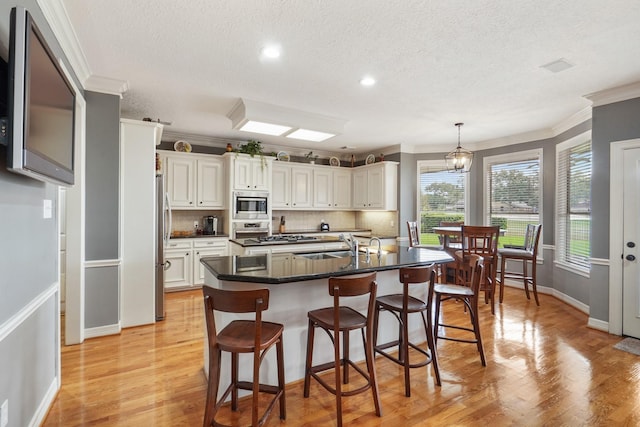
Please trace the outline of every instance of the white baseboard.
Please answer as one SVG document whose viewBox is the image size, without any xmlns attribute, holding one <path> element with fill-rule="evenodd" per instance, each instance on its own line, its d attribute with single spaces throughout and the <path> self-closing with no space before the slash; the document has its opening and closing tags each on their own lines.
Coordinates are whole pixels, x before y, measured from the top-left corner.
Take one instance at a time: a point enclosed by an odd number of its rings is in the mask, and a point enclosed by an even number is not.
<svg viewBox="0 0 640 427">
<path fill-rule="evenodd" d="M 589 313 L 589 306 L 567 295 L 552 288 L 547 287 L 538 285 L 537 287 L 538 293 L 550 295 L 562 301 L 584 313 L 588 315 Z M 505 286 L 521 289 L 524 293 L 524 286 L 522 281 L 518 282 L 514 282 L 510 280 L 505 280 Z"/>
<path fill-rule="evenodd" d="M 609 333 L 609 323 L 605 321 L 589 317 L 587 326 L 591 328 Z"/>
<path fill-rule="evenodd" d="M 41 425 L 45 418 L 51 405 L 52 405 L 60 388 L 60 384 L 59 377 L 55 377 L 50 385 L 50 386 L 42 400 L 28 425 L 30 427 L 36 427 Z"/>
<path fill-rule="evenodd" d="M 88 328 L 84 330 L 84 338 L 90 338 L 110 335 L 119 334 L 122 328 L 120 323 L 111 325 L 107 325 L 93 328 Z"/>
</svg>

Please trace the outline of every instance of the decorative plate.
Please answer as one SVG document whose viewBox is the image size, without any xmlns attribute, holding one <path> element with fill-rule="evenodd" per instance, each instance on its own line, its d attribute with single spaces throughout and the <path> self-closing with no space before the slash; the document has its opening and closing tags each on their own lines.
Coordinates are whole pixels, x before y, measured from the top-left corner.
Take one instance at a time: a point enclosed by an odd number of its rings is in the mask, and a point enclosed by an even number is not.
<svg viewBox="0 0 640 427">
<path fill-rule="evenodd" d="M 373 154 L 369 154 L 366 158 L 365 163 L 367 165 L 369 165 L 375 163 L 375 156 Z"/>
<path fill-rule="evenodd" d="M 180 140 L 179 140 L 174 143 L 174 150 L 178 152 L 186 152 L 188 153 L 192 151 L 192 147 L 191 144 L 186 141 Z"/>
<path fill-rule="evenodd" d="M 330 166 L 340 166 L 340 160 L 336 157 L 330 157 L 329 162 Z"/>
<path fill-rule="evenodd" d="M 290 162 L 290 157 L 288 153 L 284 151 L 281 151 L 277 153 L 277 159 L 280 161 Z"/>
</svg>

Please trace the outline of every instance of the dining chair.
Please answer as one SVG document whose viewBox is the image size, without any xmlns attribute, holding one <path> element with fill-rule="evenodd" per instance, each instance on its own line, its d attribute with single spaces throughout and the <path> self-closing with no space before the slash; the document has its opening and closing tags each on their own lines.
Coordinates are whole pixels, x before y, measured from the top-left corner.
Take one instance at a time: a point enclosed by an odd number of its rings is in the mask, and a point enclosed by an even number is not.
<svg viewBox="0 0 640 427">
<path fill-rule="evenodd" d="M 375 332 L 374 345 L 374 351 L 394 362 L 404 367 L 405 396 L 410 397 L 410 368 L 416 368 L 432 364 L 437 385 L 441 385 L 437 359 L 433 336 L 432 308 L 433 304 L 433 288 L 436 281 L 436 269 L 432 266 L 408 267 L 399 269 L 399 280 L 403 285 L 403 292 L 399 294 L 384 295 L 377 298 L 375 310 L 373 328 Z M 378 344 L 378 326 L 381 313 L 385 311 L 392 314 L 398 322 L 398 338 L 389 342 Z M 421 314 L 427 346 L 427 350 L 409 340 L 409 314 Z M 426 301 L 409 294 L 409 287 L 415 288 L 426 285 Z M 410 349 L 423 355 L 420 359 L 411 363 L 410 356 Z M 397 353 L 388 352 L 390 348 L 397 349 Z"/>
<path fill-rule="evenodd" d="M 308 398 L 310 393 L 310 379 L 313 378 L 328 391 L 335 395 L 336 401 L 337 425 L 342 427 L 342 398 L 364 392 L 371 389 L 373 397 L 376 415 L 382 416 L 381 406 L 375 367 L 375 362 L 373 346 L 373 316 L 377 291 L 376 272 L 362 276 L 342 277 L 331 277 L 328 281 L 328 287 L 329 295 L 333 297 L 333 305 L 329 307 L 308 311 L 308 324 L 307 349 L 303 397 Z M 316 327 L 327 333 L 334 347 L 334 358 L 332 362 L 313 365 L 313 351 Z M 360 330 L 363 344 L 366 363 L 366 371 L 351 360 L 349 354 L 350 350 L 349 337 L 350 331 Z M 368 294 L 368 300 L 366 316 L 350 307 L 341 305 L 341 301 L 345 298 L 363 296 Z M 351 367 L 364 379 L 364 385 L 346 390 L 343 389 L 343 384 L 349 384 Z M 333 385 L 319 374 L 329 370 L 334 370 L 334 383 Z M 342 346 L 339 335 L 342 334 Z"/>
<path fill-rule="evenodd" d="M 462 241 L 460 233 L 455 233 L 457 234 L 447 235 L 447 236 L 439 234 L 438 236 L 443 249 L 453 255 L 456 250 L 462 249 Z M 441 265 L 440 264 L 441 274 L 444 282 L 448 282 L 451 280 L 455 283 L 455 273 L 457 269 L 457 262 L 451 262 Z M 439 225 L 442 227 L 461 227 L 464 223 L 464 221 L 440 221 Z"/>
<path fill-rule="evenodd" d="M 480 290 L 485 292 L 485 303 L 491 303 L 491 313 L 495 315 L 495 291 L 497 264 L 497 258 L 499 226 L 475 226 L 463 225 L 461 229 L 462 250 L 456 251 L 454 257 L 458 263 L 456 274 L 456 284 L 462 284 L 468 282 L 469 268 L 468 259 L 471 254 L 475 254 L 479 255 L 483 258 L 484 272 L 480 284 Z"/>
<path fill-rule="evenodd" d="M 464 261 L 467 267 L 469 273 L 466 277 L 467 280 L 463 283 L 455 285 L 449 284 L 436 284 L 434 287 L 435 307 L 434 336 L 434 341 L 436 349 L 438 339 L 469 343 L 475 343 L 480 354 L 481 362 L 482 366 L 486 366 L 485 356 L 484 354 L 478 317 L 478 298 L 480 283 L 484 274 L 484 260 L 479 254 L 470 254 Z M 443 314 L 443 319 L 440 318 L 441 304 L 448 300 L 455 300 L 463 303 L 470 317 L 471 326 L 455 325 L 445 322 Z M 473 338 L 466 338 L 457 334 L 451 335 L 447 335 L 447 328 L 467 332 L 473 333 Z"/>
<path fill-rule="evenodd" d="M 269 308 L 269 289 L 238 291 L 224 290 L 203 286 L 205 314 L 209 351 L 209 374 L 203 427 L 222 426 L 215 419 L 217 412 L 231 393 L 231 410 L 238 411 L 238 389 L 251 391 L 252 427 L 262 426 L 278 400 L 281 420 L 286 419 L 283 346 L 282 336 L 284 328 L 282 324 L 262 321 L 262 313 Z M 275 345 L 276 349 L 278 386 L 263 384 L 259 382 L 260 365 L 267 351 Z M 220 378 L 222 350 L 231 353 L 231 382 L 220 399 L 217 399 Z M 233 320 L 218 332 L 215 320 L 215 310 L 230 313 L 255 313 L 254 320 Z M 252 381 L 240 381 L 238 377 L 239 354 L 253 353 Z M 259 398 L 261 392 L 273 395 L 262 415 L 259 415 Z"/>
<path fill-rule="evenodd" d="M 436 246 L 422 245 L 420 241 L 418 225 L 416 221 L 407 221 L 408 232 L 409 240 L 409 246 L 412 248 L 417 247 L 430 249 L 443 250 L 442 246 L 438 247 Z M 436 264 L 438 278 L 441 280 L 446 271 L 446 267 L 444 265 Z"/>
<path fill-rule="evenodd" d="M 506 245 L 498 250 L 498 254 L 501 258 L 501 265 L 499 277 L 500 291 L 499 302 L 503 303 L 504 281 L 509 278 L 522 279 L 527 299 L 530 299 L 529 288 L 529 284 L 531 284 L 535 299 L 536 305 L 540 306 L 537 290 L 537 277 L 536 273 L 538 244 L 542 228 L 542 224 L 528 224 L 526 228 L 524 244 L 522 246 L 510 245 Z M 506 271 L 506 263 L 509 259 L 522 261 L 522 272 Z M 531 262 L 531 276 L 528 275 L 528 263 Z"/>
</svg>

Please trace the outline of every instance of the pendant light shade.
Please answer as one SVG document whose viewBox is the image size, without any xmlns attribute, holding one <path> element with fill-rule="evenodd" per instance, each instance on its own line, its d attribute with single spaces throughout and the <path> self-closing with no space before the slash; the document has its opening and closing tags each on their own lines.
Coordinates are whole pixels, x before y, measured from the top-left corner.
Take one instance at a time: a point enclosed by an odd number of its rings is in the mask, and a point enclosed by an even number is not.
<svg viewBox="0 0 640 427">
<path fill-rule="evenodd" d="M 456 149 L 445 155 L 446 167 L 449 172 L 465 173 L 469 173 L 473 160 L 474 153 L 461 147 L 460 142 L 460 128 L 465 123 L 456 123 L 455 125 L 458 129 L 458 144 Z"/>
</svg>

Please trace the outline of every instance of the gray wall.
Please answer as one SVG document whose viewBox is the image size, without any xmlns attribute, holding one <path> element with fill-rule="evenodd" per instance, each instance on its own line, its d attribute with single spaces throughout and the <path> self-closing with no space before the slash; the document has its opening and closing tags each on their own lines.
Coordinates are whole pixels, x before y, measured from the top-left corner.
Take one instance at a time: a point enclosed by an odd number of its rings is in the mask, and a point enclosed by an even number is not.
<svg viewBox="0 0 640 427">
<path fill-rule="evenodd" d="M 58 251 L 57 216 L 58 187 L 10 173 L 6 169 L 6 147 L 0 146 L 0 225 L 2 232 L 0 243 L 0 339 L 0 402 L 9 399 L 9 426 L 14 427 L 28 425 L 55 379 L 57 329 L 59 321 L 56 293 L 50 293 L 58 279 L 58 267 L 56 263 Z M 6 59 L 9 40 L 9 13 L 12 5 L 21 5 L 29 10 L 47 40 L 52 41 L 54 37 L 37 5 L 36 0 L 0 2 L 0 54 Z M 43 219 L 43 199 L 49 199 L 54 201 L 53 218 Z M 65 61 L 68 71 L 72 69 L 58 45 L 50 41 L 53 52 Z M 77 87 L 82 87 L 73 75 Z"/>
<path fill-rule="evenodd" d="M 120 98 L 117 96 L 86 91 L 85 95 L 87 103 L 86 140 L 86 199 L 86 232 L 85 237 L 87 266 L 85 270 L 85 328 L 91 328 L 117 325 L 119 321 L 119 266 L 116 261 L 119 257 L 119 166 L 120 148 L 119 144 Z M 92 261 L 102 261 L 101 265 L 97 267 L 92 265 Z"/>
</svg>

